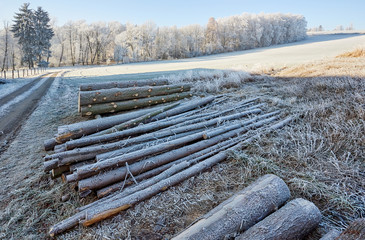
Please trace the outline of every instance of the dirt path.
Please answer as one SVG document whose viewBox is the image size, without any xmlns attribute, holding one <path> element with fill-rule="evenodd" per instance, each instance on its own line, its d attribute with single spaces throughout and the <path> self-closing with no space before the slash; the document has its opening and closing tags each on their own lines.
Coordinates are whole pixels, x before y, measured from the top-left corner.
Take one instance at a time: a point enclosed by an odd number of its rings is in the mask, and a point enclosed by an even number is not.
<svg viewBox="0 0 365 240">
<path fill-rule="evenodd" d="M 19 129 L 24 122 L 34 110 L 38 105 L 39 101 L 44 95 L 47 91 L 58 73 L 54 73 L 40 86 L 31 93 L 30 96 L 10 106 L 11 107 L 11 111 L 5 115 L 0 118 L 0 154 L 8 147 L 10 142 L 14 139 Z M 44 78 L 49 76 L 48 75 L 42 76 L 36 79 L 17 90 L 1 99 L 0 100 L 0 106 L 5 104 L 22 94 L 23 94 Z"/>
</svg>

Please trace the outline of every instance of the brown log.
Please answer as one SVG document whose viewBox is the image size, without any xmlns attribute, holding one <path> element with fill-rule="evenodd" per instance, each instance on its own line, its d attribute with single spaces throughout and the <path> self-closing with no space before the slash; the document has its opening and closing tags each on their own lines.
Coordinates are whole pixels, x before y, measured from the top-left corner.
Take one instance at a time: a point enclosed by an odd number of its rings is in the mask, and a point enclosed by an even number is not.
<svg viewBox="0 0 365 240">
<path fill-rule="evenodd" d="M 165 79 L 156 79 L 154 80 L 132 80 L 126 81 L 122 80 L 118 82 L 108 82 L 102 83 L 84 84 L 80 85 L 80 91 L 90 91 L 103 89 L 118 88 L 136 87 L 149 85 L 147 86 L 154 86 L 167 85 L 169 80 Z"/>
<path fill-rule="evenodd" d="M 47 172 L 51 171 L 51 170 L 56 168 L 58 167 L 58 163 L 59 159 L 55 158 L 56 159 L 51 159 L 53 160 L 46 161 L 43 163 L 44 171 Z"/>
<path fill-rule="evenodd" d="M 166 95 L 183 92 L 190 91 L 190 84 L 180 84 L 178 85 L 174 85 L 154 86 L 156 87 L 150 86 L 137 87 L 125 88 L 118 88 L 104 89 L 92 91 L 80 91 L 79 98 L 79 105 L 82 106 L 93 104 L 113 102 L 129 100 L 141 98 L 150 98 L 150 97 Z"/>
<path fill-rule="evenodd" d="M 252 183 L 247 187 L 219 205 L 204 216 L 199 218 L 200 220 L 184 231 L 172 239 L 176 240 L 183 239 L 218 240 L 223 239 L 239 231 L 243 231 L 249 228 L 273 212 L 287 201 L 290 196 L 290 192 L 287 186 L 282 179 L 274 175 L 269 174 L 262 177 Z"/>
<path fill-rule="evenodd" d="M 61 177 L 62 174 L 66 172 L 69 172 L 70 171 L 70 167 L 68 166 L 63 166 L 59 167 L 52 169 L 51 174 L 52 179 L 59 178 L 57 177 Z"/>
<path fill-rule="evenodd" d="M 238 237 L 235 239 L 242 240 L 246 239 L 255 240 L 267 240 L 271 239 L 292 240 L 302 239 L 314 229 L 317 227 L 321 220 L 322 216 L 318 208 L 313 203 L 303 199 L 299 198 L 291 201 L 274 213 L 273 213 L 249 229 Z"/>
<path fill-rule="evenodd" d="M 233 129 L 223 134 L 218 131 L 213 131 L 216 135 L 216 137 L 203 141 L 164 153 L 130 165 L 129 167 L 131 174 L 138 174 L 186 156 L 193 153 L 213 145 L 247 131 L 250 129 L 258 128 L 276 119 L 275 117 L 266 119 L 254 124 L 248 125 L 246 126 L 242 123 L 245 127 Z M 137 160 L 134 158 L 144 150 L 148 151 L 152 148 L 140 150 L 142 151 L 136 154 L 138 151 L 108 160 L 81 168 L 77 170 L 78 179 L 81 179 L 78 184 L 80 190 L 94 189 L 98 189 L 119 181 L 123 180 L 123 179 L 127 173 L 126 167 L 121 167 L 90 178 L 89 176 L 97 174 L 100 170 L 105 169 L 108 165 L 104 162 L 112 163 L 121 166 L 123 161 L 130 163 L 128 159 Z M 120 160 L 119 164 L 114 163 Z M 142 156 L 147 156 L 151 154 L 146 154 Z M 170 146 L 171 142 L 166 145 Z M 156 147 L 161 147 L 161 145 Z"/>
<path fill-rule="evenodd" d="M 153 97 L 147 98 L 135 99 L 131 100 L 114 102 L 101 104 L 96 104 L 85 106 L 81 106 L 81 112 L 82 116 L 89 116 L 97 114 L 113 113 L 116 112 L 131 110 L 150 106 L 175 101 L 186 98 L 190 98 L 193 94 L 184 92 L 182 93 L 178 93 L 167 95 Z"/>
<path fill-rule="evenodd" d="M 365 218 L 359 218 L 352 222 L 336 239 L 337 240 L 364 240 L 365 238 Z"/>
</svg>

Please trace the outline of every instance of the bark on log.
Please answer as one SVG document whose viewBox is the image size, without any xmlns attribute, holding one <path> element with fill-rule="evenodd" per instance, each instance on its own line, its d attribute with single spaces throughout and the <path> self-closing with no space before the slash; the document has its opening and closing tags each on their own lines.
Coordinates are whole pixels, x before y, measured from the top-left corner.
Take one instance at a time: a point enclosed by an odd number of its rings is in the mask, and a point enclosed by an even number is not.
<svg viewBox="0 0 365 240">
<path fill-rule="evenodd" d="M 173 165 L 185 161 L 200 161 L 228 148 L 238 143 L 244 137 L 240 137 L 235 140 L 231 139 L 221 142 L 215 145 L 211 146 L 182 158 L 177 160 L 152 169 L 137 175 L 135 178 L 138 181 L 152 177 L 164 171 L 169 168 Z M 97 194 L 98 198 L 102 198 L 114 192 L 119 190 L 123 187 L 124 183 L 122 182 L 117 182 L 117 183 L 107 186 L 101 189 L 97 190 Z"/>
<path fill-rule="evenodd" d="M 364 240 L 365 238 L 365 218 L 359 218 L 352 222 L 340 235 L 336 240 Z"/>
<path fill-rule="evenodd" d="M 198 142 L 187 146 L 164 153 L 130 165 L 129 169 L 132 174 L 138 174 L 186 156 L 230 138 L 248 130 L 260 127 L 265 124 L 272 121 L 276 118 L 273 117 L 248 126 L 237 129 L 235 129 L 223 134 L 216 132 L 216 137 L 203 141 Z M 123 156 L 108 160 L 81 168 L 77 170 L 78 179 L 81 179 L 78 184 L 80 190 L 94 189 L 98 189 L 119 181 L 123 180 L 127 173 L 126 167 L 121 167 L 93 177 L 88 177 L 97 174 L 100 170 L 104 169 L 109 165 L 102 164 L 107 161 L 112 162 L 115 166 L 115 161 L 124 161 L 129 162 L 129 158 L 135 157 L 136 152 L 132 152 L 129 157 L 127 153 Z M 148 157 L 149 154 L 143 155 Z M 118 165 L 121 166 L 121 162 Z"/>
<path fill-rule="evenodd" d="M 124 101 L 114 102 L 101 104 L 97 104 L 85 106 L 81 106 L 81 112 L 82 116 L 89 116 L 97 114 L 111 113 L 135 109 L 169 102 L 191 97 L 193 94 L 184 92 L 183 93 L 173 94 L 153 97 L 147 98 L 136 99 Z"/>
<path fill-rule="evenodd" d="M 335 229 L 330 230 L 327 234 L 326 234 L 319 239 L 321 240 L 335 240 L 341 233 L 341 232 Z"/>
<path fill-rule="evenodd" d="M 169 85 L 152 87 L 152 86 L 135 87 L 129 88 L 118 88 L 106 89 L 91 91 L 80 91 L 79 98 L 79 105 L 82 106 L 93 104 L 113 102 L 122 101 L 141 98 L 149 98 L 155 96 L 167 95 L 177 93 L 185 92 L 190 90 L 190 84 L 181 84 L 179 85 Z"/>
<path fill-rule="evenodd" d="M 100 119 L 96 119 L 58 127 L 58 134 L 55 138 L 49 139 L 44 142 L 46 152 L 47 151 L 52 150 L 56 144 L 64 143 L 71 139 L 76 139 L 81 137 L 87 135 L 107 129 L 118 124 L 120 124 L 129 120 L 137 118 L 150 112 L 153 112 L 161 108 L 160 106 L 147 109 L 143 109 L 136 111 L 131 112 L 117 115 Z"/>
<path fill-rule="evenodd" d="M 198 99 L 190 101 L 174 109 L 167 111 L 156 116 L 151 119 L 151 121 L 153 121 L 166 118 L 172 116 L 182 113 L 183 113 L 201 106 L 203 106 L 213 101 L 216 97 L 212 96 L 211 96 L 200 99 Z"/>
<path fill-rule="evenodd" d="M 229 109 L 222 112 L 214 114 L 203 114 L 186 117 L 174 119 L 170 119 L 162 120 L 141 125 L 137 128 L 133 128 L 120 131 L 112 133 L 99 135 L 98 133 L 89 136 L 74 140 L 69 141 L 65 143 L 67 150 L 71 150 L 75 148 L 78 148 L 101 143 L 123 139 L 123 138 L 149 132 L 156 130 L 173 126 L 172 130 L 178 127 L 185 126 L 189 124 L 193 124 L 211 119 L 222 115 L 228 112 L 232 111 L 232 109 Z M 260 107 L 263 105 L 259 104 L 251 107 L 246 110 L 248 110 Z M 182 122 L 184 124 L 177 125 Z"/>
<path fill-rule="evenodd" d="M 227 236 L 236 232 L 246 230 L 258 222 L 284 204 L 290 197 L 290 192 L 287 186 L 282 179 L 274 175 L 265 175 L 254 182 L 247 187 L 219 205 L 211 211 L 202 217 L 197 222 L 174 238 L 174 240 L 185 239 L 195 239 L 206 240 L 223 239 Z"/>
<path fill-rule="evenodd" d="M 147 86 L 153 86 L 168 85 L 168 80 L 166 79 L 158 79 L 154 80 L 136 80 L 124 81 L 122 80 L 118 82 L 107 82 L 103 83 L 85 84 L 80 85 L 80 91 L 90 91 L 103 89 L 118 88 L 136 87 L 149 85 Z"/>
<path fill-rule="evenodd" d="M 249 229 L 238 237 L 235 239 L 242 240 L 248 239 L 253 240 L 267 240 L 271 239 L 292 240 L 302 239 L 314 229 L 317 227 L 321 220 L 322 216 L 318 208 L 313 203 L 303 199 L 299 198 L 291 201 L 274 213 L 273 213 Z"/>
</svg>

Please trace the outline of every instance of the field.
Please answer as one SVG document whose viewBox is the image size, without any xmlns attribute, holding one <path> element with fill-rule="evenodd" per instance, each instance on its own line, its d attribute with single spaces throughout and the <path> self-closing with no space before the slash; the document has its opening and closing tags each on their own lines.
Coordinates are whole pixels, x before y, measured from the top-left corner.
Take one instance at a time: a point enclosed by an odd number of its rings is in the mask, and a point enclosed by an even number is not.
<svg viewBox="0 0 365 240">
<path fill-rule="evenodd" d="M 43 141 L 53 136 L 58 126 L 84 120 L 77 114 L 77 88 L 80 83 L 121 79 L 139 79 L 157 77 L 166 77 L 175 83 L 183 80 L 193 82 L 196 92 L 209 94 L 228 93 L 237 99 L 260 97 L 261 101 L 268 102 L 267 109 L 283 109 L 286 115 L 295 115 L 295 122 L 275 133 L 261 138 L 232 155 L 229 160 L 154 197 L 114 217 L 89 228 L 80 227 L 60 235 L 58 239 L 166 239 L 178 233 L 196 219 L 262 175 L 272 173 L 282 177 L 291 190 L 292 198 L 301 197 L 314 202 L 324 215 L 319 228 L 307 239 L 317 239 L 331 228 L 343 229 L 352 219 L 365 216 L 365 138 L 363 134 L 365 130 L 365 61 L 364 50 L 359 45 L 364 39 L 364 35 L 337 35 L 310 38 L 304 42 L 269 48 L 175 61 L 141 63 L 113 66 L 55 69 L 65 71 L 65 76 L 57 78 L 34 112 L 25 123 L 14 140 L 0 157 L 0 176 L 2 187 L 0 191 L 0 239 L 45 239 L 51 225 L 75 213 L 76 208 L 92 200 L 92 197 L 81 199 L 59 180 L 54 181 L 42 171 L 42 157 L 46 154 L 42 148 Z M 71 199 L 66 202 L 60 202 L 61 196 L 71 191 Z"/>
</svg>

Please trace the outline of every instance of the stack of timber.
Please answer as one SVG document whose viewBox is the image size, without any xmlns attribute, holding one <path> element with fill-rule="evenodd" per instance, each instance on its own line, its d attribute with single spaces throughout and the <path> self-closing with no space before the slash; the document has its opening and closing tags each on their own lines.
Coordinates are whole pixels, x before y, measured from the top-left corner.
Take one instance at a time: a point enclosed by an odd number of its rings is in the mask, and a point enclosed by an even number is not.
<svg viewBox="0 0 365 240">
<path fill-rule="evenodd" d="M 133 81 L 113 82 L 101 83 L 89 85 L 81 85 L 79 93 L 78 109 L 82 116 L 100 115 L 101 114 L 112 113 L 150 106 L 175 101 L 186 98 L 191 97 L 190 88 L 189 84 L 168 85 L 168 80 L 159 79 L 161 80 L 143 80 Z"/>
<path fill-rule="evenodd" d="M 216 164 L 226 159 L 231 151 L 235 151 L 260 136 L 283 127 L 291 121 L 291 117 L 283 118 L 280 111 L 265 111 L 266 105 L 257 98 L 234 102 L 226 96 L 210 96 L 203 98 L 196 98 L 186 102 L 139 110 L 125 114 L 109 117 L 59 127 L 57 137 L 45 141 L 45 149 L 55 151 L 45 156 L 44 170 L 51 173 L 53 178 L 61 177 L 64 182 L 69 184 L 83 197 L 95 193 L 99 199 L 80 208 L 76 214 L 53 226 L 50 231 L 50 236 L 54 236 L 81 223 L 88 226 L 114 215 L 179 183 L 210 168 Z M 223 102 L 230 102 L 224 110 L 216 108 Z"/>
</svg>

